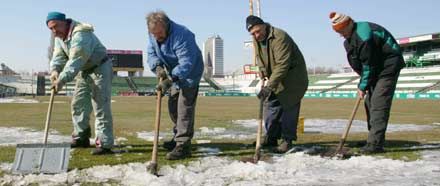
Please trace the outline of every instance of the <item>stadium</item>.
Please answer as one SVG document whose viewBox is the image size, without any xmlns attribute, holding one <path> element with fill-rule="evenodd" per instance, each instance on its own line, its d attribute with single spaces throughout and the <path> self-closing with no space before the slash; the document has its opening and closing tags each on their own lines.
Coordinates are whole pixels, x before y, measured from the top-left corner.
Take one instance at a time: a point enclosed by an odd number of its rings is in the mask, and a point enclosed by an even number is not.
<svg viewBox="0 0 440 186">
<path fill-rule="evenodd" d="M 401 72 L 399 78 L 395 95 L 395 99 L 430 99 L 435 100 L 440 99 L 440 33 L 435 33 L 401 38 L 397 39 L 402 49 L 406 66 Z M 113 61 L 114 77 L 112 83 L 112 92 L 113 96 L 136 95 L 154 95 L 154 89 L 156 82 L 155 77 L 142 77 L 143 70 L 142 51 L 136 50 L 107 50 Z M 200 85 L 200 95 L 205 96 L 254 96 L 259 91 L 260 81 L 257 75 L 257 70 L 253 69 L 255 65 L 245 65 L 242 69 L 238 69 L 231 75 L 219 78 L 206 73 Z M 350 68 L 347 67 L 334 74 L 327 74 L 309 75 L 309 86 L 305 98 L 355 98 L 359 76 L 354 72 L 350 72 Z M 23 76 L 18 74 L 4 64 L 1 64 L 0 79 L 0 95 L 4 96 L 27 95 L 49 95 L 49 78 L 47 74 L 39 73 Z M 72 95 L 74 85 L 73 81 L 59 94 Z M 124 77 L 118 76 L 118 72 L 127 72 Z M 204 72 L 209 72 L 207 64 Z"/>
</svg>

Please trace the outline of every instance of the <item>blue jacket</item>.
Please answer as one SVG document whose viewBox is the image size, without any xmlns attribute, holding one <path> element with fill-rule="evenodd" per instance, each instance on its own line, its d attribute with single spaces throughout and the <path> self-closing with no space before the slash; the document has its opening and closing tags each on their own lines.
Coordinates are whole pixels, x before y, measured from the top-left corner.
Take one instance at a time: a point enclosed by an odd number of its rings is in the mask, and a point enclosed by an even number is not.
<svg viewBox="0 0 440 186">
<path fill-rule="evenodd" d="M 165 67 L 169 75 L 175 80 L 178 79 L 173 84 L 178 87 L 185 88 L 198 86 L 203 73 L 204 66 L 203 65 L 203 60 L 201 52 L 196 43 L 194 34 L 185 27 L 170 21 L 169 33 L 165 41 L 160 46 L 152 34 L 149 34 L 149 37 L 147 51 L 147 62 L 152 72 L 156 74 L 156 67 L 159 65 Z"/>
</svg>

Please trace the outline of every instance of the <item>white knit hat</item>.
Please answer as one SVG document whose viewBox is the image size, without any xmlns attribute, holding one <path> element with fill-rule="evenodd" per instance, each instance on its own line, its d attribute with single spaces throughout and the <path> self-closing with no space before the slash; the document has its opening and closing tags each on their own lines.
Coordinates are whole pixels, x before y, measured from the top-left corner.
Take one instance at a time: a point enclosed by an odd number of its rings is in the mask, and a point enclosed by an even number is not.
<svg viewBox="0 0 440 186">
<path fill-rule="evenodd" d="M 329 17 L 331 20 L 333 29 L 336 31 L 338 31 L 342 30 L 352 21 L 351 17 L 340 13 L 332 12 L 331 12 L 329 16 Z"/>
</svg>

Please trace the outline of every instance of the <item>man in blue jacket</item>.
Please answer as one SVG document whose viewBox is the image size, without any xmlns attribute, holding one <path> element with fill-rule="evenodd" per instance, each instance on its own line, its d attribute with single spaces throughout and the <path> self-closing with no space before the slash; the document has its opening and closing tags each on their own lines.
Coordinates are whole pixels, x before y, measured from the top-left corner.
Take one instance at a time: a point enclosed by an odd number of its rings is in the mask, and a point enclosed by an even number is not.
<svg viewBox="0 0 440 186">
<path fill-rule="evenodd" d="M 344 46 L 346 50 L 349 63 L 355 72 L 360 75 L 358 87 L 358 96 L 365 99 L 365 106 L 367 113 L 367 118 L 369 134 L 368 135 L 367 144 L 359 150 L 365 154 L 377 153 L 384 152 L 385 133 L 388 123 L 392 101 L 398 78 L 400 71 L 405 65 L 401 51 L 399 46 L 391 33 L 381 26 L 370 22 L 355 22 L 348 16 L 340 13 L 332 12 L 330 15 L 333 29 L 343 37 L 345 38 Z"/>
<path fill-rule="evenodd" d="M 166 14 L 160 10 L 147 15 L 147 23 L 149 35 L 148 46 L 147 52 L 148 56 L 147 62 L 150 68 L 162 81 L 155 87 L 163 93 L 167 92 L 171 88 L 168 104 L 169 113 L 174 126 L 173 130 L 174 136 L 172 140 L 164 143 L 164 147 L 168 150 L 172 150 L 166 156 L 167 159 L 172 160 L 182 159 L 191 156 L 191 141 L 194 131 L 194 123 L 195 109 L 200 80 L 203 73 L 203 61 L 201 52 L 196 43 L 194 34 L 184 26 L 177 24 L 170 20 Z"/>
<path fill-rule="evenodd" d="M 94 110 L 96 120 L 95 121 L 96 149 L 91 153 L 95 155 L 112 153 L 111 149 L 114 143 L 113 130 L 113 123 L 111 109 L 111 92 L 112 70 L 112 63 L 108 56 L 105 48 L 93 32 L 94 30 L 91 25 L 78 22 L 71 19 L 66 19 L 65 14 L 58 12 L 50 12 L 47 17 L 46 22 L 47 26 L 55 36 L 55 40 L 53 56 L 50 62 L 50 66 L 51 74 L 50 78 L 53 86 L 58 93 L 65 84 L 76 79 L 76 86 L 71 105 L 74 130 L 72 136 L 72 147 L 83 147 L 85 148 L 90 146 L 89 138 L 91 137 L 91 131 L 89 123 L 91 111 Z"/>
</svg>

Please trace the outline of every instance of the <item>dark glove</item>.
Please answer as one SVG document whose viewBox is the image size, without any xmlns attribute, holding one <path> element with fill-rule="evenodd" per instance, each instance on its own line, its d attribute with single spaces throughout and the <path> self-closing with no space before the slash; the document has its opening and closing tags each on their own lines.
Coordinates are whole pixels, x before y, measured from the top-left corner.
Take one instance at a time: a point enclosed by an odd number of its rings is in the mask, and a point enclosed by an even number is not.
<svg viewBox="0 0 440 186">
<path fill-rule="evenodd" d="M 257 99 L 264 100 L 268 97 L 269 97 L 269 96 L 272 91 L 270 88 L 271 87 L 265 86 L 260 90 L 260 91 L 257 96 L 259 98 Z"/>
<path fill-rule="evenodd" d="M 156 87 L 157 92 L 158 91 L 161 91 L 162 95 L 163 94 L 169 90 L 171 88 L 172 84 L 172 80 L 171 80 L 167 78 L 167 79 L 162 80 Z"/>
<path fill-rule="evenodd" d="M 157 66 L 156 69 L 156 75 L 158 79 L 162 78 L 163 79 L 167 79 L 167 74 L 164 68 L 160 66 Z"/>
</svg>

